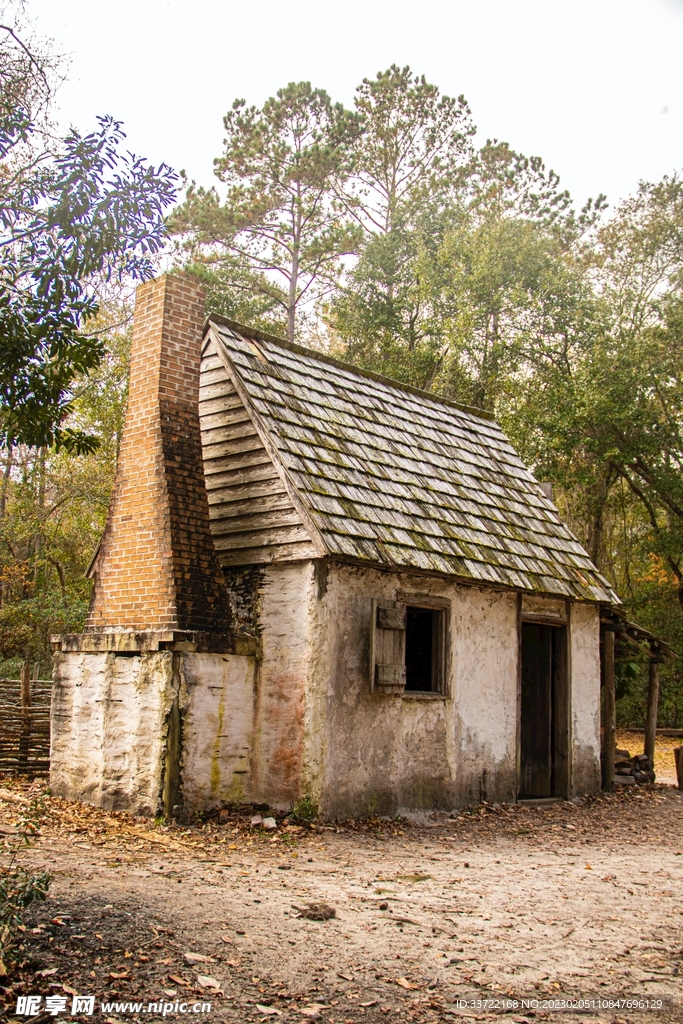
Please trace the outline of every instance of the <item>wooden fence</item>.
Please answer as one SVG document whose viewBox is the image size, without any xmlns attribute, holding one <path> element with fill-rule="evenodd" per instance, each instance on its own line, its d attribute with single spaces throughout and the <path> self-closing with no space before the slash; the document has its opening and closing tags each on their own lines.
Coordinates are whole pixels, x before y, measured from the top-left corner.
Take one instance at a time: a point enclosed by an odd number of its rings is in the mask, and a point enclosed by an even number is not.
<svg viewBox="0 0 683 1024">
<path fill-rule="evenodd" d="M 22 672 L 21 680 L 0 679 L 0 772 L 18 773 L 35 775 L 49 773 L 50 718 L 51 680 L 30 680 L 27 672 Z"/>
</svg>

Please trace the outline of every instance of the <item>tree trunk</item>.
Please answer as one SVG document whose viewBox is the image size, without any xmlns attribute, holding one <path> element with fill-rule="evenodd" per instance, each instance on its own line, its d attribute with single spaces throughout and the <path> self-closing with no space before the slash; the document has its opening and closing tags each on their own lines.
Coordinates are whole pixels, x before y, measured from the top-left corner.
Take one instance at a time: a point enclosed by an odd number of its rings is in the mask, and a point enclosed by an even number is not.
<svg viewBox="0 0 683 1024">
<path fill-rule="evenodd" d="M 604 674 L 604 721 L 602 763 L 602 785 L 605 790 L 613 790 L 614 782 L 614 766 L 616 753 L 615 656 L 615 633 L 611 630 L 604 630 L 603 662 Z"/>
<path fill-rule="evenodd" d="M 598 478 L 592 490 L 590 501 L 590 520 L 588 526 L 587 548 L 591 559 L 600 571 L 604 570 L 606 560 L 605 553 L 604 530 L 605 510 L 612 483 L 612 474 L 610 469 L 602 467 L 598 472 Z"/>
<path fill-rule="evenodd" d="M 3 474 L 2 483 L 0 487 L 0 532 L 3 530 L 6 513 L 7 500 L 10 480 L 13 463 L 14 448 L 10 445 L 7 449 L 7 459 Z M 4 579 L 0 579 L 0 607 L 4 605 L 5 587 Z"/>
</svg>

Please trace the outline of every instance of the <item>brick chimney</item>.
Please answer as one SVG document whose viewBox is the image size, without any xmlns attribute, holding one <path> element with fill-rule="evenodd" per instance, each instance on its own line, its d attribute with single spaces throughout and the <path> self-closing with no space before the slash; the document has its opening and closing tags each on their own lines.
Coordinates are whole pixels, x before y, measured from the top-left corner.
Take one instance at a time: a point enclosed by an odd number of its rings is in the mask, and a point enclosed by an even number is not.
<svg viewBox="0 0 683 1024">
<path fill-rule="evenodd" d="M 201 286 L 183 275 L 169 275 L 139 286 L 136 295 L 128 404 L 113 493 L 104 534 L 91 571 L 95 581 L 86 627 L 86 632 L 120 630 L 185 630 L 224 634 L 228 630 L 228 597 L 209 528 L 209 512 L 205 487 L 198 410 L 198 395 L 205 294 Z"/>
</svg>

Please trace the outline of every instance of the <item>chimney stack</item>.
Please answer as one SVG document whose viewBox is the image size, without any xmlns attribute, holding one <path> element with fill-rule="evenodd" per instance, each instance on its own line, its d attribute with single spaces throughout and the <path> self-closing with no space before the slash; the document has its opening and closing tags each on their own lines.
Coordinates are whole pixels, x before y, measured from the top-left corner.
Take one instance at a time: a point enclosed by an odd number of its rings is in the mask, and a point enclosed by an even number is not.
<svg viewBox="0 0 683 1024">
<path fill-rule="evenodd" d="M 184 275 L 168 275 L 139 286 L 136 293 L 128 404 L 113 493 L 103 537 L 91 571 L 95 581 L 86 627 L 87 632 L 179 630 L 226 634 L 229 626 L 227 592 L 210 533 L 208 504 L 205 487 L 198 409 L 199 378 L 204 314 L 204 289 Z"/>
</svg>

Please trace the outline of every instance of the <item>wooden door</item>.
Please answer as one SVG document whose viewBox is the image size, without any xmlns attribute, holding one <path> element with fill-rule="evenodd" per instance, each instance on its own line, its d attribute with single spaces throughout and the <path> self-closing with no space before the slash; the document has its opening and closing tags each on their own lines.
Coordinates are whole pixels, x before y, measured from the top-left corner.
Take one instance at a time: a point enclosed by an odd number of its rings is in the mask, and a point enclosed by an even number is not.
<svg viewBox="0 0 683 1024">
<path fill-rule="evenodd" d="M 520 797 L 548 797 L 552 795 L 553 781 L 553 626 L 523 622 L 522 627 L 521 709 L 521 736 Z"/>
</svg>

